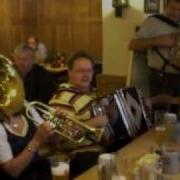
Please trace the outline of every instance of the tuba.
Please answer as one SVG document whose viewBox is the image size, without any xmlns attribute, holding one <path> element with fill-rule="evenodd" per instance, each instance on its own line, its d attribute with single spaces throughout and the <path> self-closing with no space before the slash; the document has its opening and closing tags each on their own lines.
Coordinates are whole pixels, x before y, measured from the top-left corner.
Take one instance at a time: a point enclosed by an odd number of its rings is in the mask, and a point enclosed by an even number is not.
<svg viewBox="0 0 180 180">
<path fill-rule="evenodd" d="M 22 80 L 19 74 L 13 64 L 11 60 L 0 54 L 0 107 L 1 109 L 6 111 L 17 112 L 23 107 L 24 99 L 25 99 L 24 88 Z"/>
<path fill-rule="evenodd" d="M 62 116 L 57 115 L 55 109 L 47 105 L 37 101 L 30 102 L 26 102 L 25 99 L 24 88 L 22 80 L 14 65 L 11 60 L 0 54 L 0 83 L 1 81 L 0 88 L 0 107 L 2 110 L 9 111 L 14 112 L 12 113 L 19 112 L 25 105 L 26 109 L 26 114 L 29 119 L 33 121 L 36 125 L 42 123 L 44 119 L 50 122 L 54 128 L 56 133 L 57 133 L 65 139 L 71 143 L 79 144 L 84 142 L 85 140 L 89 139 L 96 142 L 99 142 L 104 133 L 104 129 L 96 128 L 87 125 L 81 122 L 70 117 Z M 40 120 L 37 119 L 42 119 Z"/>
</svg>

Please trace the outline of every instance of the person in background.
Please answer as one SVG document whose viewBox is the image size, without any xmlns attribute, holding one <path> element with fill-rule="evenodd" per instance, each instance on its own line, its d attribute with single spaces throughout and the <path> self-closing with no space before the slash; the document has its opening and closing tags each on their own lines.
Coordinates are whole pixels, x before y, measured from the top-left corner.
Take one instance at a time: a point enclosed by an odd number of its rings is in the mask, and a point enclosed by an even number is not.
<svg viewBox="0 0 180 180">
<path fill-rule="evenodd" d="M 148 17 L 141 26 L 137 33 L 137 37 L 131 40 L 129 45 L 129 49 L 141 52 L 147 51 L 148 65 L 150 71 L 149 75 L 150 91 L 150 96 L 165 95 L 176 96 L 180 96 L 180 69 L 176 65 L 172 65 L 170 58 L 171 51 L 173 47 L 177 44 L 175 35 L 179 31 L 180 9 L 180 0 L 168 0 L 166 8 L 164 14 L 158 14 Z"/>
<path fill-rule="evenodd" d="M 40 42 L 39 42 L 38 38 L 32 35 L 28 37 L 26 41 L 27 45 L 33 49 L 35 54 L 35 60 L 37 61 L 35 61 L 37 64 L 42 63 L 47 59 L 48 53 L 47 55 L 47 50 L 44 44 Z"/>
<path fill-rule="evenodd" d="M 53 78 L 45 69 L 37 64 L 35 64 L 35 59 L 33 50 L 28 46 L 24 44 L 21 44 L 16 47 L 14 51 L 13 58 L 14 64 L 15 64 L 23 79 L 24 83 L 26 98 L 26 100 L 31 101 L 35 101 L 33 100 L 39 101 L 47 104 L 54 91 L 55 90 Z"/>
</svg>

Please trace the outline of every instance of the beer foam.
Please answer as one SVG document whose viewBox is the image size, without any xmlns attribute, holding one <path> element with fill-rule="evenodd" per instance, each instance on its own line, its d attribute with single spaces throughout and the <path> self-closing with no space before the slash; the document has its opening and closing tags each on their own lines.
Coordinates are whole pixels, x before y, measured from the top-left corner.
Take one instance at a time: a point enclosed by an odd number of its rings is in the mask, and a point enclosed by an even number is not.
<svg viewBox="0 0 180 180">
<path fill-rule="evenodd" d="M 52 165 L 51 170 L 53 175 L 57 175 L 58 176 L 63 175 L 67 173 L 69 173 L 69 164 L 65 162 L 61 162 L 56 166 L 55 167 L 53 166 Z"/>
<path fill-rule="evenodd" d="M 98 157 L 101 159 L 106 160 L 110 160 L 112 158 L 112 154 L 111 154 L 106 153 L 102 154 Z"/>
<path fill-rule="evenodd" d="M 166 127 L 164 126 L 158 126 L 154 128 L 156 129 L 154 130 L 159 131 L 166 131 Z"/>
</svg>

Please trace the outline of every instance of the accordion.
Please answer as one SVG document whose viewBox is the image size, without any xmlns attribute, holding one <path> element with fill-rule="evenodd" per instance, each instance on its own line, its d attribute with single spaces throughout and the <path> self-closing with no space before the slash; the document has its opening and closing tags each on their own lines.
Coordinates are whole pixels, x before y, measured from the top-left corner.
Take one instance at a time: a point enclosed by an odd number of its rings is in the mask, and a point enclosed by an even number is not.
<svg viewBox="0 0 180 180">
<path fill-rule="evenodd" d="M 108 125 L 106 130 L 105 128 L 105 133 L 107 133 L 109 137 L 113 136 L 119 139 L 133 138 L 147 130 L 151 127 L 151 122 L 147 115 L 143 101 L 142 93 L 140 89 L 133 87 L 128 87 L 130 88 L 126 88 L 118 90 L 117 90 L 112 94 L 107 96 L 100 99 L 92 105 L 92 112 L 94 116 L 96 116 L 105 112 L 109 120 L 109 121 Z"/>
</svg>

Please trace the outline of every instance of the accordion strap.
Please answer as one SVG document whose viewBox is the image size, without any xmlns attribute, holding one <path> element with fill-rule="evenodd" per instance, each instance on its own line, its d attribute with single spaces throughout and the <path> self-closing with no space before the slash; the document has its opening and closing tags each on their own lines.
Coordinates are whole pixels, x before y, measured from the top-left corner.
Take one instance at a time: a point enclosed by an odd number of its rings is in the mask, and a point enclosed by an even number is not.
<svg viewBox="0 0 180 180">
<path fill-rule="evenodd" d="M 170 61 L 165 57 L 163 55 L 159 50 L 158 48 L 154 48 L 155 52 L 160 56 L 163 61 L 164 62 L 160 71 L 160 75 L 163 75 L 167 66 L 170 66 L 174 69 L 178 71 L 180 71 L 180 67 L 178 67 L 175 65 L 170 63 Z M 179 28 L 179 24 L 171 20 L 165 16 L 160 14 L 157 14 L 150 16 L 158 19 L 161 21 L 162 21 L 167 24 L 178 29 Z"/>
<path fill-rule="evenodd" d="M 176 28 L 179 28 L 179 24 L 175 22 L 163 15 L 159 14 L 155 14 L 155 15 L 150 16 L 158 19 L 161 21 L 162 21 L 167 24 Z"/>
<path fill-rule="evenodd" d="M 160 71 L 160 75 L 163 75 L 167 66 L 170 66 L 177 71 L 179 71 L 180 73 L 180 68 L 177 66 L 173 64 L 171 64 L 169 60 L 165 57 L 163 55 L 158 49 L 159 48 L 154 48 L 154 51 L 160 56 L 163 61 L 164 62 Z"/>
</svg>

